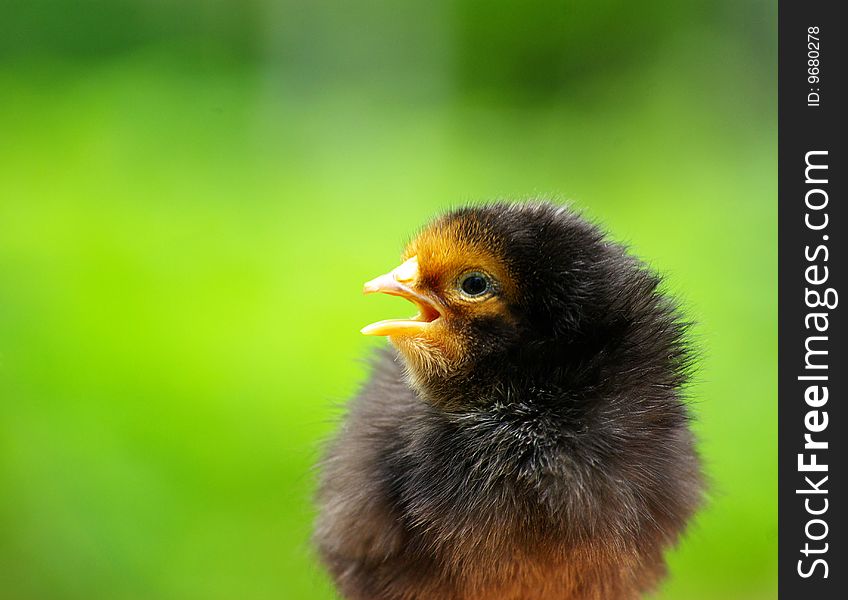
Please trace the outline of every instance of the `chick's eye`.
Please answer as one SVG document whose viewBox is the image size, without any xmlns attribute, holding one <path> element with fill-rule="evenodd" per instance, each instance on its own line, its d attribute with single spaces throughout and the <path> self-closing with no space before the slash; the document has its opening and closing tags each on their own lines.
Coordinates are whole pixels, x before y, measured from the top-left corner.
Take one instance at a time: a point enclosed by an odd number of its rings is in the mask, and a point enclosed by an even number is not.
<svg viewBox="0 0 848 600">
<path fill-rule="evenodd" d="M 490 288 L 489 280 L 483 275 L 479 273 L 472 273 L 463 277 L 460 284 L 460 288 L 465 295 L 473 297 L 479 296 L 485 294 Z"/>
</svg>

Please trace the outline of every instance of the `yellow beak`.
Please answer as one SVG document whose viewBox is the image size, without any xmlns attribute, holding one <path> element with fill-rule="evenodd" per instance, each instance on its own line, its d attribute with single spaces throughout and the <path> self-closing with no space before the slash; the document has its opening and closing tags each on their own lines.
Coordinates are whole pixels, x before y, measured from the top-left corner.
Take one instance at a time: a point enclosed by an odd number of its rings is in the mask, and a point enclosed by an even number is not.
<svg viewBox="0 0 848 600">
<path fill-rule="evenodd" d="M 366 326 L 360 332 L 365 335 L 384 336 L 415 335 L 420 334 L 443 314 L 441 307 L 436 301 L 414 289 L 419 277 L 419 270 L 417 257 L 413 256 L 395 269 L 368 282 L 364 286 L 363 290 L 364 294 L 381 293 L 404 297 L 417 305 L 420 313 L 409 319 L 394 319 L 379 321 Z"/>
</svg>

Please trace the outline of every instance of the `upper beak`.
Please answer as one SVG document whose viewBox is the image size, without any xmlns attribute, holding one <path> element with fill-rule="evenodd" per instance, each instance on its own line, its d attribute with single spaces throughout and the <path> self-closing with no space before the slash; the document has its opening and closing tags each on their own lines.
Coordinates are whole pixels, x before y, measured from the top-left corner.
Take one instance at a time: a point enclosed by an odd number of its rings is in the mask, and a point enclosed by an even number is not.
<svg viewBox="0 0 848 600">
<path fill-rule="evenodd" d="M 412 288 L 418 279 L 419 272 L 417 257 L 412 257 L 390 272 L 382 275 L 366 283 L 363 289 L 364 294 L 382 293 L 404 297 L 417 305 L 420 313 L 410 319 L 393 319 L 380 321 L 366 326 L 360 331 L 365 335 L 385 336 L 402 335 L 413 335 L 422 331 L 431 323 L 442 316 L 442 309 L 437 302 Z"/>
</svg>

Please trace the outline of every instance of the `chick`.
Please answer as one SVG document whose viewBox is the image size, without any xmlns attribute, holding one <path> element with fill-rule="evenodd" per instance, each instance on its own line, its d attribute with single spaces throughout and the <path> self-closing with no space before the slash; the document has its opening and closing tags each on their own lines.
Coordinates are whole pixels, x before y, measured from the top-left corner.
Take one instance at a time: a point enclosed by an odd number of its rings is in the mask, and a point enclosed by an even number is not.
<svg viewBox="0 0 848 600">
<path fill-rule="evenodd" d="M 606 600 L 637 598 L 654 588 L 666 573 L 663 550 L 674 544 L 701 501 L 703 484 L 683 391 L 693 358 L 678 305 L 658 291 L 659 277 L 572 210 L 542 201 L 520 204 L 500 203 L 458 209 L 432 221 L 405 249 L 400 267 L 365 284 L 365 292 L 398 295 L 418 305 L 416 317 L 382 321 L 363 328 L 363 334 L 387 336 L 393 348 L 377 355 L 370 380 L 350 404 L 348 414 L 322 461 L 314 539 L 321 557 L 343 597 L 352 600 Z"/>
</svg>

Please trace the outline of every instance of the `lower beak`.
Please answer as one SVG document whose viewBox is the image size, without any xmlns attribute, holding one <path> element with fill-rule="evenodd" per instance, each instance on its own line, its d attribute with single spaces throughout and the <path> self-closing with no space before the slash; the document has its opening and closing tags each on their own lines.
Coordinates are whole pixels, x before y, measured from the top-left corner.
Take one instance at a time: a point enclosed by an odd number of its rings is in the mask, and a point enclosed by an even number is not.
<svg viewBox="0 0 848 600">
<path fill-rule="evenodd" d="M 442 309 L 436 301 L 418 292 L 411 287 L 418 278 L 418 265 L 416 257 L 412 257 L 392 271 L 376 278 L 366 283 L 363 289 L 364 294 L 381 293 L 404 297 L 418 306 L 419 310 L 418 314 L 409 319 L 392 319 L 380 321 L 368 325 L 361 330 L 361 334 L 376 336 L 398 336 L 402 335 L 413 336 L 426 330 L 431 324 L 442 316 Z"/>
</svg>

